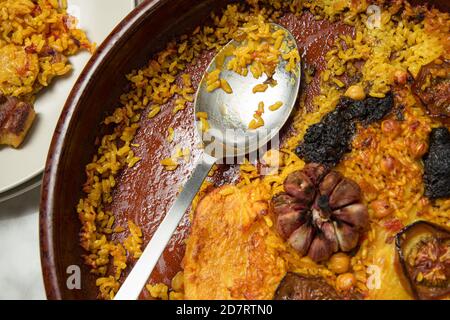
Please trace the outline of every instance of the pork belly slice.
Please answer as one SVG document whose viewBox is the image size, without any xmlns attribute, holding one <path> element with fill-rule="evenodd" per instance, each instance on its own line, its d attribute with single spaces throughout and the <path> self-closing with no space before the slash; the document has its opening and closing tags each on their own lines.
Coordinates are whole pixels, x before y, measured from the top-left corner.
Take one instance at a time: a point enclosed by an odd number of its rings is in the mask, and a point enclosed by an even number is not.
<svg viewBox="0 0 450 320">
<path fill-rule="evenodd" d="M 0 145 L 8 145 L 17 148 L 21 145 L 25 138 L 34 121 L 36 114 L 32 104 L 21 100 L 15 97 L 8 97 L 0 94 Z"/>
</svg>

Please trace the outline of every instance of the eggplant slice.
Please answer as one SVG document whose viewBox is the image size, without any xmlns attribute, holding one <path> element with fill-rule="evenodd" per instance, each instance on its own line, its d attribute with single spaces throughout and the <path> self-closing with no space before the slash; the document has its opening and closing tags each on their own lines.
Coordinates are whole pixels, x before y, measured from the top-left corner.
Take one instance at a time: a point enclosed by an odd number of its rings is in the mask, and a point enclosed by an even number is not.
<svg viewBox="0 0 450 320">
<path fill-rule="evenodd" d="M 421 300 L 428 300 L 448 297 L 450 293 L 450 231 L 444 227 L 425 221 L 417 221 L 406 227 L 397 234 L 395 243 L 398 261 L 400 265 L 402 279 L 404 284 L 408 286 L 410 291 L 415 298 Z"/>
</svg>

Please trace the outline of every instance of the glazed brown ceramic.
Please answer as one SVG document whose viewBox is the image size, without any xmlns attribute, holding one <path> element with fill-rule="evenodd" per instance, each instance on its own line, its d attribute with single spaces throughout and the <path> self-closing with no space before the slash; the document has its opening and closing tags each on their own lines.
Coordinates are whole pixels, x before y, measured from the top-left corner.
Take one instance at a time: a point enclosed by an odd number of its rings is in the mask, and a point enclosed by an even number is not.
<svg viewBox="0 0 450 320">
<path fill-rule="evenodd" d="M 210 11 L 226 6 L 230 1 L 198 0 L 156 0 L 145 2 L 127 17 L 98 49 L 83 72 L 72 91 L 59 120 L 50 149 L 43 181 L 40 215 L 40 232 L 41 258 L 48 299 L 94 299 L 97 295 L 95 278 L 83 264 L 81 256 L 83 252 L 79 244 L 78 234 L 81 226 L 75 209 L 79 199 L 83 196 L 81 189 L 85 180 L 84 167 L 91 159 L 96 149 L 96 137 L 101 136 L 98 125 L 106 114 L 110 113 L 117 107 L 120 94 L 126 89 L 127 82 L 124 75 L 136 68 L 144 66 L 151 56 L 177 35 L 187 33 L 198 25 L 207 22 Z M 125 226 L 128 219 L 135 221 L 142 229 L 146 243 L 172 202 L 179 188 L 189 175 L 200 152 L 194 150 L 190 161 L 173 172 L 164 171 L 159 164 L 161 158 L 169 156 L 173 145 L 165 144 L 166 129 L 170 126 L 176 129 L 175 144 L 194 149 L 198 142 L 193 128 L 193 108 L 189 106 L 173 118 L 170 105 L 159 115 L 157 122 L 144 116 L 134 142 L 140 145 L 136 153 L 143 160 L 132 168 L 127 168 L 118 178 L 110 210 L 114 213 L 117 225 Z M 338 23 L 332 24 L 325 21 L 317 21 L 306 12 L 299 19 L 287 13 L 279 22 L 293 32 L 301 50 L 305 66 L 311 70 L 321 71 L 324 67 L 323 56 L 338 35 L 344 33 L 351 34 L 353 30 L 348 26 Z M 188 219 L 184 218 L 151 277 L 153 281 L 169 283 L 171 278 L 179 271 L 184 251 L 184 240 L 189 229 Z M 194 88 L 198 85 L 202 74 L 212 57 L 212 53 L 206 51 L 199 60 L 188 66 L 187 71 L 192 75 Z M 73 265 L 81 267 L 81 290 L 69 290 L 66 285 L 68 267 Z M 310 109 L 312 97 L 318 93 L 319 72 L 315 72 L 312 82 L 302 90 L 301 99 L 305 99 L 306 108 Z M 236 168 L 232 166 L 222 166 L 214 178 L 216 185 L 232 182 L 236 179 Z M 289 135 L 289 123 L 284 130 L 284 136 Z M 444 9 L 448 11 L 448 4 L 444 1 Z"/>
<path fill-rule="evenodd" d="M 93 278 L 83 264 L 81 258 L 82 251 L 78 244 L 78 234 L 80 226 L 75 209 L 78 199 L 82 196 L 81 187 L 84 182 L 84 167 L 90 160 L 95 151 L 94 141 L 98 134 L 98 125 L 107 113 L 115 109 L 119 97 L 126 87 L 127 82 L 124 76 L 132 70 L 145 64 L 151 55 L 162 48 L 168 40 L 192 28 L 204 19 L 208 18 L 210 10 L 218 6 L 217 1 L 211 0 L 184 1 L 176 0 L 163 0 L 145 2 L 124 19 L 98 49 L 79 78 L 68 99 L 58 123 L 51 146 L 44 175 L 40 213 L 41 255 L 45 283 L 48 299 L 90 299 L 96 297 L 96 290 Z M 66 286 L 67 268 L 70 264 L 82 267 L 82 290 L 68 290 Z M 225 5 L 225 1 L 221 1 L 220 5 Z"/>
</svg>

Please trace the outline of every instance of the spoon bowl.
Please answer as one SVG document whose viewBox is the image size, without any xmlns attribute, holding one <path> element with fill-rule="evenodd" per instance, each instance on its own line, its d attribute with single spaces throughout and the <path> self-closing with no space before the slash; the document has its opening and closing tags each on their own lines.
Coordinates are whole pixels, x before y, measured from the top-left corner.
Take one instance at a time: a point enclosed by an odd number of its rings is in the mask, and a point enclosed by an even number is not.
<svg viewBox="0 0 450 320">
<path fill-rule="evenodd" d="M 220 78 L 226 80 L 234 91 L 230 95 L 220 88 L 211 92 L 207 91 L 207 74 L 217 69 L 217 57 L 228 51 L 231 46 L 237 48 L 244 45 L 244 43 L 232 40 L 219 52 L 209 65 L 201 81 L 194 101 L 195 113 L 202 112 L 208 114 L 208 123 L 211 129 L 205 134 L 201 129 L 201 124 L 196 117 L 196 125 L 200 136 L 204 144 L 205 152 L 219 159 L 235 156 L 239 157 L 255 151 L 267 144 L 281 129 L 289 117 L 295 104 L 300 86 L 301 67 L 300 62 L 296 64 L 295 70 L 291 71 L 286 70 L 287 61 L 282 59 L 278 65 L 272 78 L 270 79 L 264 74 L 257 80 L 250 71 L 245 77 L 227 69 L 227 65 L 233 56 L 226 56 L 222 67 Z M 272 32 L 282 29 L 285 33 L 284 42 L 284 53 L 299 49 L 293 36 L 288 30 L 277 24 L 271 23 Z M 256 129 L 249 129 L 249 124 L 260 102 L 264 102 L 265 110 L 263 117 L 265 125 Z M 253 93 L 253 88 L 259 84 L 268 83 L 270 80 L 275 80 L 277 85 L 269 85 L 268 89 L 264 92 Z M 284 104 L 277 111 L 271 111 L 267 108 L 279 101 Z"/>
</svg>

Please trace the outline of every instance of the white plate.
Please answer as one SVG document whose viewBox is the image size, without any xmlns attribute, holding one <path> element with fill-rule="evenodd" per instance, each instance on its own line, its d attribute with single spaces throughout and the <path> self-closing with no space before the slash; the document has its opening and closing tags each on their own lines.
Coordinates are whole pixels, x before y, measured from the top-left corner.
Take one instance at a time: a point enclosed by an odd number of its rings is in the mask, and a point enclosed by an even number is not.
<svg viewBox="0 0 450 320">
<path fill-rule="evenodd" d="M 50 87 L 40 92 L 34 105 L 37 115 L 35 122 L 21 148 L 16 150 L 8 147 L 0 147 L 0 199 L 2 194 L 36 177 L 43 171 L 48 151 L 54 130 L 60 114 L 67 98 L 74 84 L 90 57 L 90 53 L 82 52 L 70 58 L 73 68 L 69 76 L 55 79 Z M 79 19 L 79 27 L 86 31 L 89 39 L 99 45 L 119 22 L 135 7 L 135 0 L 68 0 L 69 12 Z"/>
<path fill-rule="evenodd" d="M 0 204 L 7 201 L 15 198 L 27 192 L 35 189 L 41 186 L 42 178 L 42 173 L 41 173 L 30 179 L 24 183 L 18 186 L 0 194 Z"/>
</svg>

